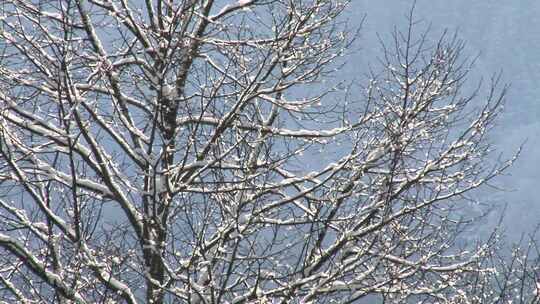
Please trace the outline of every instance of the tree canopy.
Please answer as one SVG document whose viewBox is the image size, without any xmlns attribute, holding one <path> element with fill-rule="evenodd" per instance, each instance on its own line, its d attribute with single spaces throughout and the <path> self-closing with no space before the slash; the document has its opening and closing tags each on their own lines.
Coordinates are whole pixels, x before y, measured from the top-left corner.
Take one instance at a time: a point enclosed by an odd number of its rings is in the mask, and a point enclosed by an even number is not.
<svg viewBox="0 0 540 304">
<path fill-rule="evenodd" d="M 518 294 L 523 301 L 533 301 L 535 286 L 525 259 L 511 259 L 522 267 L 515 273 L 498 252 L 496 237 L 464 247 L 459 238 L 477 215 L 475 198 L 469 195 L 502 173 L 515 159 L 494 161 L 487 135 L 501 109 L 506 88 L 494 77 L 490 85 L 467 92 L 464 88 L 473 61 L 464 56 L 464 42 L 446 32 L 436 40 L 415 23 L 411 10 L 408 27 L 397 31 L 382 45 L 378 65 L 358 68 L 358 73 L 370 75 L 368 81 L 350 86 L 335 80 L 341 66 L 352 62 L 348 50 L 358 37 L 341 16 L 349 3 L 341 0 L 240 0 L 236 2 L 205 0 L 35 0 L 5 0 L 0 17 L 0 248 L 0 300 L 15 303 L 358 303 L 370 299 L 384 303 L 498 303 Z M 521 283 L 520 293 L 507 292 Z"/>
</svg>

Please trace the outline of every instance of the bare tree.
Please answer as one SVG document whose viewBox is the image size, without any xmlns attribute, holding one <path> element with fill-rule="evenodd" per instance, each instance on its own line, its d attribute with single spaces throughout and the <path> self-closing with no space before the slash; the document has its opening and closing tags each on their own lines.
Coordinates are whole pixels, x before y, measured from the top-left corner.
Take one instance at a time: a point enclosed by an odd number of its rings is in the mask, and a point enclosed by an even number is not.
<svg viewBox="0 0 540 304">
<path fill-rule="evenodd" d="M 493 253 L 491 241 L 459 251 L 459 236 L 470 219 L 459 210 L 470 211 L 475 205 L 469 193 L 497 176 L 513 161 L 489 162 L 490 145 L 485 136 L 499 111 L 505 91 L 496 89 L 496 79 L 484 97 L 479 89 L 468 95 L 462 91 L 471 62 L 461 56 L 464 43 L 449 35 L 433 41 L 425 34 L 415 35 L 412 16 L 407 30 L 394 32 L 393 42 L 382 49 L 381 68 L 364 87 L 341 93 L 341 84 L 330 84 L 353 38 L 340 16 L 348 3 L 338 0 L 241 0 L 235 3 L 209 0 L 35 0 L 3 0 L 1 17 L 0 112 L 0 281 L 0 298 L 10 303 L 350 303 L 374 296 L 382 302 L 467 303 L 472 295 L 467 279 L 491 273 L 485 259 Z"/>
<path fill-rule="evenodd" d="M 469 273 L 467 289 L 463 291 L 469 295 L 468 303 L 477 303 L 504 304 L 508 303 L 521 304 L 536 304 L 540 303 L 540 249 L 538 241 L 538 227 L 535 232 L 528 235 L 524 235 L 518 243 L 511 246 L 506 246 L 490 252 L 488 256 L 483 260 L 482 267 L 488 271 Z M 501 238 L 500 233 L 494 233 L 492 237 Z"/>
</svg>

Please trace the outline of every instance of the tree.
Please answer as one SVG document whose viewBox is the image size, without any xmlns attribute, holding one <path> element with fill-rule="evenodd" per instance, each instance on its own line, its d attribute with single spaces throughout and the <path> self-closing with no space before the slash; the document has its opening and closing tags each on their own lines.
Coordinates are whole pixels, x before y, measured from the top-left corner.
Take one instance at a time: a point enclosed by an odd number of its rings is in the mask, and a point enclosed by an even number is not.
<svg viewBox="0 0 540 304">
<path fill-rule="evenodd" d="M 141 1 L 77 0 L 4 0 L 1 20 L 0 109 L 0 248 L 0 298 L 10 303 L 346 303 L 374 297 L 388 304 L 415 301 L 467 304 L 473 295 L 467 281 L 472 275 L 489 281 L 490 267 L 485 262 L 493 253 L 493 241 L 459 250 L 460 234 L 471 218 L 459 210 L 475 208 L 470 194 L 498 175 L 514 161 L 490 162 L 487 134 L 501 108 L 505 89 L 497 89 L 497 77 L 484 98 L 479 88 L 468 95 L 462 90 L 472 62 L 462 57 L 463 42 L 445 33 L 439 40 L 430 40 L 427 34 L 415 35 L 412 15 L 407 30 L 394 32 L 392 47 L 382 47 L 381 68 L 366 85 L 344 92 L 342 84 L 328 85 L 353 39 L 340 15 L 348 3 L 337 0 L 276 1 L 150 0 Z"/>
<path fill-rule="evenodd" d="M 480 272 L 470 273 L 468 280 L 469 284 L 464 292 L 469 295 L 469 301 L 466 303 L 495 303 L 536 304 L 540 303 L 540 250 L 538 242 L 538 226 L 535 231 L 529 235 L 523 236 L 520 242 L 509 247 L 491 251 L 486 258 L 483 259 L 482 266 L 488 272 Z M 493 237 L 500 237 L 500 233 L 494 233 Z"/>
</svg>

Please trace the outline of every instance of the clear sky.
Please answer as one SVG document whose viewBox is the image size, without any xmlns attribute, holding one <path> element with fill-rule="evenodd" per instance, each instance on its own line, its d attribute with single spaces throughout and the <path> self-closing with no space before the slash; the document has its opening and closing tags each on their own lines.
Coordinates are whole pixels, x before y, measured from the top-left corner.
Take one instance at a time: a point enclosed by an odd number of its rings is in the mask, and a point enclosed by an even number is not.
<svg viewBox="0 0 540 304">
<path fill-rule="evenodd" d="M 516 151 L 520 144 L 525 143 L 524 149 L 516 165 L 497 183 L 510 191 L 503 193 L 490 193 L 485 196 L 492 201 L 509 203 L 504 222 L 507 230 L 514 240 L 522 233 L 533 230 L 540 221 L 540 1 L 534 0 L 452 0 L 417 0 L 415 16 L 433 25 L 432 38 L 437 38 L 443 29 L 457 30 L 460 37 L 467 42 L 466 53 L 472 56 L 479 55 L 475 69 L 472 73 L 471 81 L 476 81 L 482 78 L 488 79 L 495 73 L 502 71 L 504 82 L 509 83 L 511 87 L 506 100 L 505 111 L 493 133 L 492 141 L 497 150 L 507 156 Z M 361 69 L 374 62 L 379 50 L 376 33 L 388 38 L 394 25 L 402 26 L 413 1 L 383 0 L 376 1 L 360 0 L 353 0 L 350 7 L 351 23 L 358 25 L 363 16 L 366 16 L 360 40 L 356 44 L 360 50 L 350 58 L 358 64 L 350 65 L 342 76 L 353 77 L 365 72 Z"/>
</svg>

